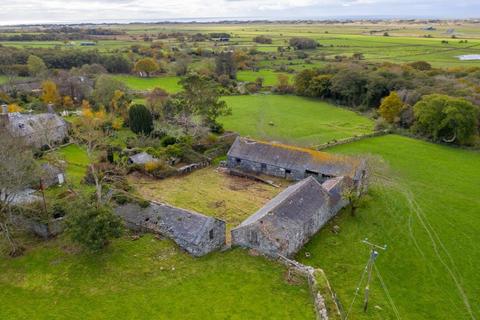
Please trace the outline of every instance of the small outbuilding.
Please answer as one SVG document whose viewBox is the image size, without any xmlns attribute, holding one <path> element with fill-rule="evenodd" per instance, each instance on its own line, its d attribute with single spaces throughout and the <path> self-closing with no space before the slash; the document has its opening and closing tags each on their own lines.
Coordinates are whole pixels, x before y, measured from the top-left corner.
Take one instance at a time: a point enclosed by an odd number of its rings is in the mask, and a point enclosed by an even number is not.
<svg viewBox="0 0 480 320">
<path fill-rule="evenodd" d="M 169 238 L 176 242 L 179 246 L 194 256 L 201 256 L 207 254 L 224 246 L 226 237 L 226 225 L 224 221 L 194 212 L 164 204 L 151 203 L 148 207 L 144 208 L 137 204 L 131 203 L 116 208 L 115 211 L 117 215 L 123 218 L 129 228 L 136 230 L 157 233 Z"/>
<path fill-rule="evenodd" d="M 326 223 L 347 203 L 341 198 L 335 197 L 312 176 L 307 178 L 287 188 L 258 211 L 231 231 L 232 245 L 255 249 L 265 254 L 272 256 L 280 255 L 289 257 L 294 254 Z M 332 191 L 342 183 L 344 179 L 338 179 L 330 185 Z"/>
<path fill-rule="evenodd" d="M 144 165 L 148 163 L 159 161 L 151 155 L 146 152 L 142 152 L 137 154 L 136 154 L 128 158 L 128 162 L 129 164 Z"/>
<path fill-rule="evenodd" d="M 305 148 L 277 143 L 259 141 L 238 137 L 233 144 L 227 154 L 227 166 L 232 169 L 235 169 L 256 174 L 264 174 L 298 181 L 310 176 L 321 182 L 337 177 L 343 176 L 347 176 L 359 184 L 366 175 L 365 162 L 359 159 L 336 155 Z"/>
</svg>

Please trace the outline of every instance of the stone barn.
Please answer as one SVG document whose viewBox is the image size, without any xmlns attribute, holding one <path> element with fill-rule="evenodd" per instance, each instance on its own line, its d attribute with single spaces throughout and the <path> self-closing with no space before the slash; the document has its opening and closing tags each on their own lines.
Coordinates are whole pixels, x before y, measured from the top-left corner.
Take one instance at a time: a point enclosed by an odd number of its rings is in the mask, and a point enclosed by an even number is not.
<svg viewBox="0 0 480 320">
<path fill-rule="evenodd" d="M 319 182 L 323 182 L 334 177 L 345 176 L 351 177 L 355 182 L 360 184 L 366 174 L 365 163 L 359 159 L 345 157 L 317 151 L 310 149 L 276 143 L 257 141 L 241 137 L 238 137 L 233 144 L 227 155 L 227 166 L 231 169 L 235 169 L 256 174 L 264 174 L 298 181 L 310 176 L 316 178 Z"/>
<path fill-rule="evenodd" d="M 272 256 L 280 255 L 288 257 L 294 254 L 329 220 L 344 206 L 348 203 L 342 197 L 334 196 L 313 177 L 309 177 L 287 188 L 258 211 L 231 231 L 232 239 L 232 245 L 255 249 L 265 254 Z M 339 178 L 328 185 L 332 191 L 346 183 L 343 178 Z"/>
<path fill-rule="evenodd" d="M 115 209 L 116 214 L 125 220 L 127 227 L 135 230 L 151 232 L 160 234 L 173 240 L 182 248 L 194 256 L 201 256 L 207 254 L 224 246 L 226 237 L 226 225 L 224 221 L 193 212 L 163 204 L 150 203 L 149 207 L 143 208 L 137 204 L 130 204 L 120 206 Z"/>
<path fill-rule="evenodd" d="M 26 144 L 35 148 L 42 148 L 60 144 L 66 141 L 68 137 L 68 124 L 64 119 L 57 115 L 52 113 L 36 114 L 6 113 L 4 111 L 0 116 L 0 128 L 5 129 L 11 136 L 21 138 L 25 141 Z"/>
</svg>

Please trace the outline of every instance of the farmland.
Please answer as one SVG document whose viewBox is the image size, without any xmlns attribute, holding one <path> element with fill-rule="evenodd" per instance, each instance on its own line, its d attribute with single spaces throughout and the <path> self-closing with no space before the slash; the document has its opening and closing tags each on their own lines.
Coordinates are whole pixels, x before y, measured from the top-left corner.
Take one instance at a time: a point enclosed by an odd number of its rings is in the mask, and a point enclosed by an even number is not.
<svg viewBox="0 0 480 320">
<path fill-rule="evenodd" d="M 232 109 L 232 115 L 224 117 L 221 121 L 226 129 L 235 131 L 253 138 L 282 141 L 306 146 L 317 145 L 336 139 L 346 138 L 355 135 L 372 132 L 374 122 L 351 111 L 340 108 L 319 100 L 290 96 L 266 95 L 252 95 L 246 96 L 225 97 L 225 100 Z"/>
<path fill-rule="evenodd" d="M 160 88 L 170 93 L 176 93 L 180 91 L 181 87 L 178 83 L 181 79 L 178 77 L 168 77 L 170 76 L 163 77 L 141 78 L 136 76 L 124 75 L 119 75 L 114 77 L 121 81 L 129 88 L 133 90 L 145 91 L 152 90 L 155 88 Z"/>
<path fill-rule="evenodd" d="M 478 317 L 480 313 L 478 302 L 480 284 L 476 265 L 480 259 L 479 251 L 475 247 L 480 239 L 477 230 L 480 224 L 478 209 L 480 205 L 479 188 L 480 174 L 478 167 L 480 153 L 454 149 L 398 136 L 391 135 L 383 137 L 369 139 L 335 148 L 329 151 L 351 154 L 372 154 L 381 156 L 390 166 L 391 181 L 386 184 L 373 186 L 367 199 L 354 218 L 346 212 L 336 218 L 311 241 L 297 257 L 305 263 L 323 268 L 339 295 L 345 309 L 349 307 L 369 253 L 368 247 L 360 241 L 366 238 L 379 245 L 388 244 L 387 251 L 380 251 L 377 266 L 402 319 L 465 319 Z M 354 306 L 351 319 L 382 319 L 395 317 L 378 277 L 375 277 L 372 288 L 371 307 L 367 315 L 363 315 L 361 297 Z M 333 224 L 340 225 L 341 233 L 334 235 L 331 228 Z M 305 258 L 305 252 L 310 252 L 310 258 Z"/>
<path fill-rule="evenodd" d="M 257 318 L 308 319 L 314 316 L 306 283 L 289 284 L 284 278 L 284 268 L 261 257 L 252 257 L 242 250 L 235 250 L 223 253 L 216 253 L 199 259 L 182 252 L 169 240 L 157 240 L 152 236 L 145 236 L 135 242 L 126 237 L 113 242 L 111 249 L 101 254 L 82 254 L 60 239 L 45 243 L 32 249 L 28 255 L 14 260 L 0 258 L 0 298 L 3 306 L 0 310 L 0 319 L 20 319 L 29 318 L 42 319 L 63 318 L 67 315 L 98 319 L 138 318 L 180 319 L 201 317 L 214 319 L 237 318 Z M 271 292 L 275 294 L 274 300 L 264 292 Z"/>
</svg>

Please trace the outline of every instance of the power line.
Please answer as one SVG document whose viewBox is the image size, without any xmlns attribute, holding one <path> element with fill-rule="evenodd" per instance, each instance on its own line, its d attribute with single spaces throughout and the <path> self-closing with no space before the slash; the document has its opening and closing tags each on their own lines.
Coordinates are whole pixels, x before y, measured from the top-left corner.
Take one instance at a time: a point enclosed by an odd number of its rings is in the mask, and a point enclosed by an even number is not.
<svg viewBox="0 0 480 320">
<path fill-rule="evenodd" d="M 401 319 L 397 308 L 393 300 L 385 283 L 384 282 L 382 277 L 376 265 L 374 265 L 375 270 L 377 274 L 383 289 L 385 289 L 384 290 L 391 305 L 395 315 L 397 319 Z"/>
</svg>

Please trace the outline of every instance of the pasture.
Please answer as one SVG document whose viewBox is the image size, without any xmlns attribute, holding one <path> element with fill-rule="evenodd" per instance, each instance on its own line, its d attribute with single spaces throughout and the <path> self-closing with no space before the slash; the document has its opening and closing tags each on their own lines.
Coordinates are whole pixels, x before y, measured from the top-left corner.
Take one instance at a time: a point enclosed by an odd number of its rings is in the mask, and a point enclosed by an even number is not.
<svg viewBox="0 0 480 320">
<path fill-rule="evenodd" d="M 143 78 L 136 76 L 130 75 L 115 75 L 114 78 L 121 81 L 129 88 L 133 90 L 144 91 L 149 91 L 155 88 L 159 88 L 163 89 L 169 93 L 176 93 L 180 91 L 182 87 L 177 83 L 180 81 L 180 77 L 170 76 L 145 78 Z"/>
<path fill-rule="evenodd" d="M 480 296 L 480 279 L 478 275 L 478 265 L 480 261 L 480 252 L 476 247 L 480 240 L 478 229 L 480 225 L 479 209 L 480 205 L 480 153 L 451 148 L 394 135 L 365 140 L 333 148 L 329 151 L 351 154 L 371 154 L 381 156 L 390 166 L 387 183 L 373 185 L 371 191 L 354 217 L 345 211 L 317 234 L 309 244 L 298 254 L 298 258 L 304 263 L 323 268 L 347 311 L 354 297 L 354 292 L 369 256 L 369 248 L 360 241 L 366 238 L 379 245 L 388 244 L 387 251 L 381 251 L 376 265 L 401 319 L 472 319 L 480 317 L 480 306 L 477 301 Z M 364 284 L 350 315 L 350 319 L 392 319 L 396 317 L 378 276 L 374 275 L 368 314 L 363 314 L 362 307 Z M 332 231 L 333 224 L 340 226 L 340 233 L 335 235 Z M 309 259 L 305 255 L 306 251 L 310 253 Z"/>
<path fill-rule="evenodd" d="M 243 135 L 259 139 L 274 140 L 306 146 L 318 145 L 336 139 L 345 138 L 361 134 L 373 132 L 373 122 L 355 112 L 337 107 L 323 101 L 295 96 L 267 95 L 259 94 L 248 96 L 233 96 L 223 98 L 232 109 L 232 115 L 221 118 L 220 122 L 224 124 L 225 129 L 235 131 Z"/>
<path fill-rule="evenodd" d="M 30 248 L 28 254 L 16 259 L 0 258 L 0 299 L 2 303 L 0 319 L 59 319 L 63 318 L 112 319 L 182 319 L 191 318 L 226 319 L 263 319 L 267 318 L 286 319 L 314 319 L 314 313 L 307 285 L 302 279 L 295 283 L 288 283 L 285 278 L 286 270 L 278 264 L 261 257 L 254 257 L 239 249 L 216 253 L 200 258 L 194 258 L 183 252 L 172 242 L 166 239 L 158 240 L 147 234 L 135 242 L 127 236 L 114 241 L 108 250 L 97 254 L 82 252 L 63 239 L 56 239 Z"/>
</svg>

